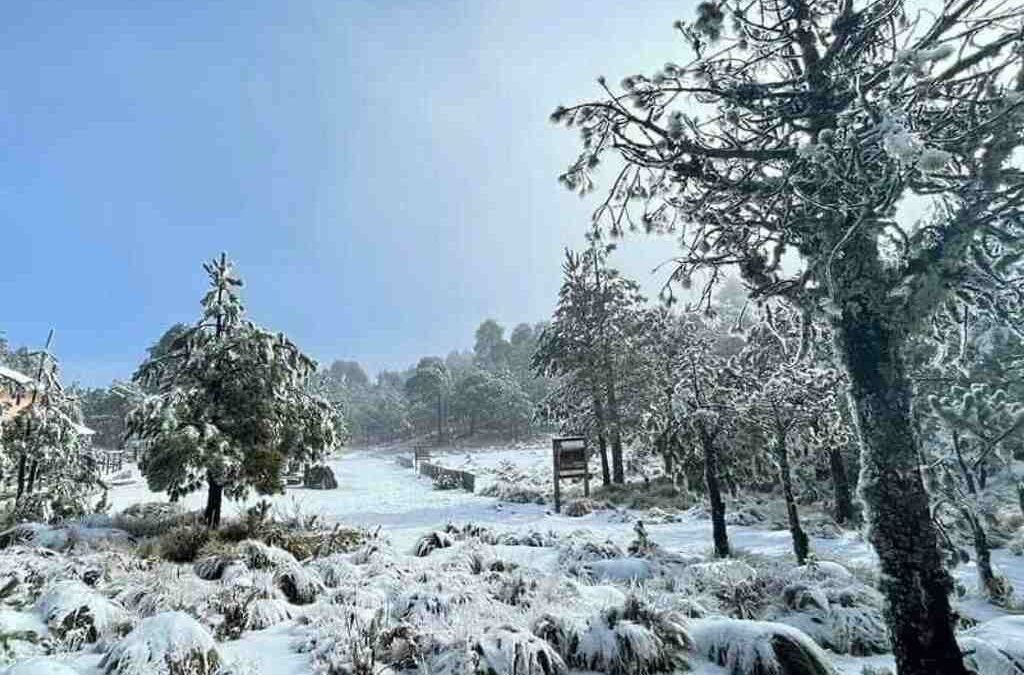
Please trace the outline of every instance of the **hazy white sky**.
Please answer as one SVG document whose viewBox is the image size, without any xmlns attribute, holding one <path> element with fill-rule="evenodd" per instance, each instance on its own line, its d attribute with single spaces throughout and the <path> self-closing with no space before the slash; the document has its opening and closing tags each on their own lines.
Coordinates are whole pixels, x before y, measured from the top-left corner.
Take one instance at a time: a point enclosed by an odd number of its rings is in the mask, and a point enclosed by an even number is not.
<svg viewBox="0 0 1024 675">
<path fill-rule="evenodd" d="M 204 283 L 201 261 L 227 249 L 248 283 L 244 295 L 253 320 L 286 332 L 319 359 L 356 358 L 370 370 L 405 366 L 421 355 L 469 347 L 476 323 L 490 315 L 507 324 L 545 319 L 553 308 L 564 246 L 580 246 L 594 200 L 582 200 L 559 187 L 555 177 L 575 155 L 577 136 L 547 122 L 553 107 L 597 94 L 595 76 L 620 77 L 686 57 L 671 22 L 692 12 L 692 2 L 621 0 L 326 1 L 228 0 L 216 3 L 136 2 L 63 3 L 40 0 L 8 6 L 0 33 L 0 135 L 8 161 L 0 165 L 0 229 L 7 252 L 0 282 L 5 304 L 0 324 L 12 343 L 41 343 L 52 325 L 68 377 L 96 385 L 130 374 L 148 344 L 173 322 L 194 320 Z M 619 259 L 626 272 L 646 279 L 652 267 L 675 253 L 672 241 L 636 238 L 626 241 Z"/>
</svg>

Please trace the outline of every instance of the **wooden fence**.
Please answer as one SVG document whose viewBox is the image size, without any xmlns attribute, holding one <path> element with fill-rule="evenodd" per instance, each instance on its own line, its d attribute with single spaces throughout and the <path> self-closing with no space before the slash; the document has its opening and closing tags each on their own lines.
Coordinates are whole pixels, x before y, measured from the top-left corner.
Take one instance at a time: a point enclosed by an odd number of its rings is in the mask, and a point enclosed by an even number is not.
<svg viewBox="0 0 1024 675">
<path fill-rule="evenodd" d="M 395 457 L 396 463 L 405 468 L 409 468 L 410 469 L 414 468 L 414 462 L 411 458 L 401 455 Z"/>
<path fill-rule="evenodd" d="M 450 469 L 426 462 L 419 462 L 419 473 L 430 477 L 435 481 L 444 480 L 448 480 L 452 481 L 463 489 L 469 492 L 474 492 L 475 488 L 475 475 L 471 473 L 467 472 Z"/>
</svg>

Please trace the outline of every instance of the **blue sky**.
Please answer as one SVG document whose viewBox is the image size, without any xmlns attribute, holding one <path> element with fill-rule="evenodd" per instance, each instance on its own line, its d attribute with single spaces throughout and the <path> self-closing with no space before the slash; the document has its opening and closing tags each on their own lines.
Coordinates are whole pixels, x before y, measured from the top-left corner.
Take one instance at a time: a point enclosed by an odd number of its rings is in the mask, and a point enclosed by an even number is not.
<svg viewBox="0 0 1024 675">
<path fill-rule="evenodd" d="M 0 140 L 4 148 L 0 169 L 1 328 L 13 344 L 40 344 L 52 325 L 67 378 L 99 385 L 130 374 L 146 347 L 172 322 L 194 320 L 205 279 L 199 263 L 225 249 L 248 283 L 243 296 L 253 320 L 286 332 L 317 359 L 356 358 L 370 370 L 407 365 L 421 355 L 471 346 L 474 326 L 488 315 L 510 324 L 544 319 L 553 307 L 563 246 L 579 246 L 594 201 L 583 201 L 559 187 L 555 177 L 574 155 L 576 135 L 547 123 L 553 106 L 594 95 L 599 73 L 612 79 L 685 57 L 670 24 L 693 7 L 689 2 L 607 0 L 322 1 L 240 0 L 194 3 L 155 1 L 67 3 L 35 0 L 6 6 L 0 30 Z M 639 277 L 675 252 L 672 241 L 635 238 L 626 241 L 618 263 Z"/>
</svg>

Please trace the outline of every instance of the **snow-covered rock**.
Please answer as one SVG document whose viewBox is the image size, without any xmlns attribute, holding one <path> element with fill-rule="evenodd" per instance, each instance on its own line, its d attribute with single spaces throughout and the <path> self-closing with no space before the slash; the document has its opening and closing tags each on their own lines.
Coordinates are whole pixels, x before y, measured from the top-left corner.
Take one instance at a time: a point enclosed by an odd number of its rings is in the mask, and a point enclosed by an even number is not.
<svg viewBox="0 0 1024 675">
<path fill-rule="evenodd" d="M 166 612 L 144 620 L 126 637 L 114 645 L 103 657 L 99 665 L 107 675 L 153 675 L 160 672 L 169 675 L 214 675 L 222 662 L 216 643 L 210 633 L 191 617 L 181 612 Z"/>
</svg>

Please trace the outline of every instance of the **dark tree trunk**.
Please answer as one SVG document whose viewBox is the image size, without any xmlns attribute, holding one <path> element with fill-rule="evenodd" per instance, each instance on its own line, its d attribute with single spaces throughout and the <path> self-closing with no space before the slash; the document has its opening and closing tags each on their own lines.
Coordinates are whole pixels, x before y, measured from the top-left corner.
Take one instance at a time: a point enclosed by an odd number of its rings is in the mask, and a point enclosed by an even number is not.
<svg viewBox="0 0 1024 675">
<path fill-rule="evenodd" d="M 664 434 L 657 440 L 657 450 L 662 457 L 664 465 L 664 470 L 667 477 L 671 479 L 674 473 L 674 458 L 672 453 L 669 449 L 669 444 L 668 439 Z"/>
<path fill-rule="evenodd" d="M 594 406 L 594 412 L 598 428 L 598 438 L 602 475 L 602 484 L 606 486 L 611 484 L 604 420 L 604 412 L 602 402 L 599 396 L 594 396 L 593 402 Z"/>
<path fill-rule="evenodd" d="M 903 361 L 903 334 L 876 313 L 879 298 L 860 296 L 850 299 L 837 323 L 838 352 L 842 355 L 850 380 L 850 394 L 861 450 L 861 475 L 858 488 L 866 511 L 868 535 L 881 561 L 881 588 L 886 600 L 885 613 L 899 675 L 967 675 L 955 637 L 949 595 L 953 583 L 944 568 L 919 462 L 918 444 L 913 423 L 910 388 Z M 857 270 L 858 279 L 865 279 L 860 288 L 881 270 Z M 858 251 L 847 251 L 846 256 L 855 257 Z"/>
<path fill-rule="evenodd" d="M 38 461 L 33 460 L 28 475 L 28 480 L 26 490 L 27 494 L 33 494 L 38 471 Z"/>
<path fill-rule="evenodd" d="M 1022 516 L 1024 516 L 1024 482 L 1019 482 L 1017 485 L 1017 491 L 1019 506 Z"/>
<path fill-rule="evenodd" d="M 715 553 L 717 557 L 728 557 L 730 552 L 725 519 L 725 504 L 721 494 L 718 461 L 718 456 L 713 437 L 701 430 L 700 435 L 702 448 L 704 456 L 704 477 L 709 500 L 712 524 Z"/>
<path fill-rule="evenodd" d="M 832 446 L 829 451 L 829 460 L 835 506 L 834 516 L 837 523 L 843 524 L 848 522 L 852 522 L 856 519 L 851 490 L 842 451 L 839 447 Z"/>
<path fill-rule="evenodd" d="M 207 526 L 212 529 L 218 528 L 221 520 L 223 490 L 223 486 L 212 479 L 208 477 L 208 493 L 206 505 L 204 513 L 204 519 Z"/>
<path fill-rule="evenodd" d="M 20 499 L 24 492 L 26 473 L 27 458 L 22 454 L 19 460 L 17 484 L 17 489 L 16 498 Z"/>
<path fill-rule="evenodd" d="M 799 565 L 804 565 L 809 553 L 809 540 L 800 523 L 798 511 L 793 491 L 791 473 L 788 458 L 788 448 L 786 444 L 785 432 L 779 431 L 775 441 L 775 453 L 786 506 L 788 524 L 792 538 L 794 553 Z"/>
</svg>

